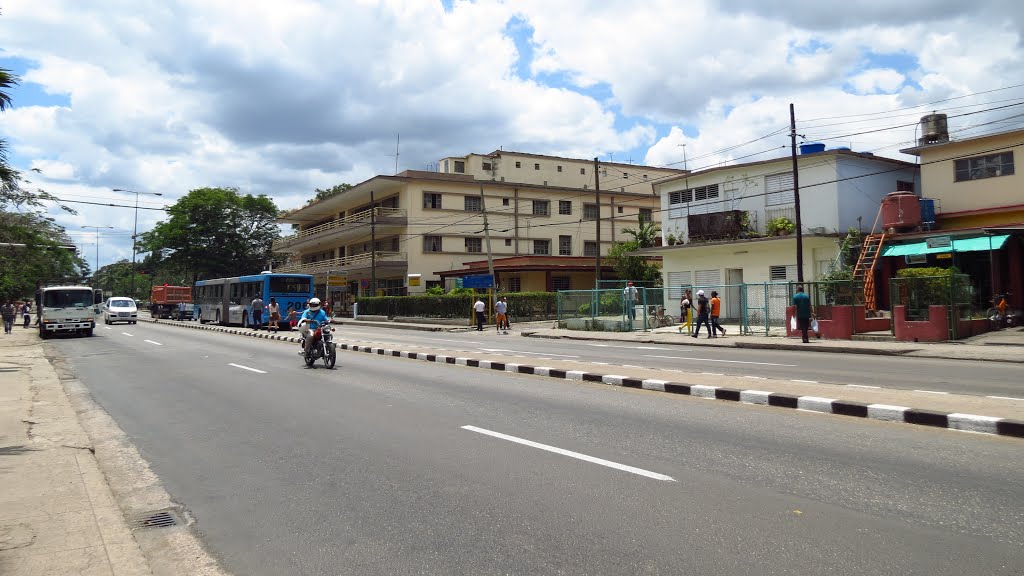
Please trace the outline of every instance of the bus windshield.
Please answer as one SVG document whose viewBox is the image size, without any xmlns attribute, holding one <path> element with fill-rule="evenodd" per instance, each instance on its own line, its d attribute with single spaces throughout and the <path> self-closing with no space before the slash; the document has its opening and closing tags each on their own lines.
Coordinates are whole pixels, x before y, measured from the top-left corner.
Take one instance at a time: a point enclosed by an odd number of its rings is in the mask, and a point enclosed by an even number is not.
<svg viewBox="0 0 1024 576">
<path fill-rule="evenodd" d="M 43 293 L 42 306 L 50 308 L 64 308 L 68 307 L 81 308 L 93 306 L 93 291 L 89 289 L 73 290 L 75 289 L 69 289 L 65 290 L 48 290 Z"/>
<path fill-rule="evenodd" d="M 311 284 L 309 278 L 295 277 L 269 277 L 269 292 L 280 294 L 301 294 L 305 295 L 311 292 Z"/>
</svg>

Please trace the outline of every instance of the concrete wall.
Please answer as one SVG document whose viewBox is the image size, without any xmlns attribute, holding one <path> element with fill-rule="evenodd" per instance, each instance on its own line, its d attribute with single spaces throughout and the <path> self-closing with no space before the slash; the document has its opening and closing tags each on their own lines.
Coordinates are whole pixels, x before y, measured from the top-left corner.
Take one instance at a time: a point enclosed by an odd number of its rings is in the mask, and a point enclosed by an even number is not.
<svg viewBox="0 0 1024 576">
<path fill-rule="evenodd" d="M 1024 170 L 1015 166 L 1015 174 L 960 182 L 954 182 L 954 162 L 956 158 L 978 156 L 1013 151 L 1015 165 L 1024 162 L 1024 145 L 1020 145 L 1024 130 L 1019 130 L 1010 133 L 928 147 L 920 150 L 922 190 L 924 196 L 937 199 L 941 202 L 941 211 L 945 213 L 1024 204 L 1020 191 L 1024 186 Z"/>
<path fill-rule="evenodd" d="M 546 186 L 554 186 L 592 190 L 595 186 L 594 165 L 593 160 L 575 159 L 501 151 L 495 156 L 472 154 L 462 157 L 450 157 L 440 160 L 437 171 L 445 173 L 455 173 L 455 161 L 464 161 L 465 172 L 481 180 L 489 180 Z M 601 190 L 612 192 L 652 193 L 650 182 L 665 176 L 682 173 L 678 170 L 620 163 L 600 162 Z M 483 169 L 484 163 L 490 163 L 492 170 Z"/>
<path fill-rule="evenodd" d="M 891 171 L 894 167 L 856 157 L 839 156 L 837 179 L 842 181 L 837 183 L 838 217 L 836 228 L 838 232 L 844 232 L 850 228 L 859 228 L 866 233 L 869 232 L 878 214 L 882 201 L 887 194 L 897 190 L 897 181 L 915 182 L 914 168 Z M 848 179 L 855 176 L 862 176 L 854 179 Z M 857 217 L 862 217 L 859 224 Z"/>
<path fill-rule="evenodd" d="M 895 338 L 899 341 L 928 342 L 941 342 L 949 339 L 949 325 L 947 309 L 945 306 L 929 306 L 929 319 L 925 321 L 906 321 L 906 306 L 893 306 L 893 323 Z"/>
</svg>

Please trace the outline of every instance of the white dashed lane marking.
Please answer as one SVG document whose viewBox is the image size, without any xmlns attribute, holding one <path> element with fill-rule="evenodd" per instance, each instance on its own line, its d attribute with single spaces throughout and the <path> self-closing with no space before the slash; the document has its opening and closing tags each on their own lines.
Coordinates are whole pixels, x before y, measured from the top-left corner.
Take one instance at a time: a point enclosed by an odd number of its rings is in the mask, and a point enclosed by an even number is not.
<svg viewBox="0 0 1024 576">
<path fill-rule="evenodd" d="M 161 343 L 150 340 L 146 339 L 148 340 L 143 340 L 146 342 L 154 345 L 161 346 L 163 345 Z"/>
<path fill-rule="evenodd" d="M 126 332 L 122 332 L 122 334 L 131 337 L 135 336 L 134 335 Z"/>
<path fill-rule="evenodd" d="M 233 363 L 229 363 L 228 365 L 234 367 L 245 370 L 261 374 L 265 374 L 266 372 L 258 369 L 237 364 Z"/>
</svg>

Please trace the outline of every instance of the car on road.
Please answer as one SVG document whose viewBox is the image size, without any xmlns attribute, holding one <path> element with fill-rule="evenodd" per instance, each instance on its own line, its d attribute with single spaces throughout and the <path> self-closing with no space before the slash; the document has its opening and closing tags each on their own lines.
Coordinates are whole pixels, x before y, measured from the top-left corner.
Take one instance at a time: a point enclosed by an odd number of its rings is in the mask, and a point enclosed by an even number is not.
<svg viewBox="0 0 1024 576">
<path fill-rule="evenodd" d="M 138 317 L 138 308 L 136 303 L 132 298 L 126 297 L 111 297 L 105 302 L 103 312 L 105 324 L 109 325 L 118 322 L 126 322 L 130 324 L 136 324 Z"/>
</svg>

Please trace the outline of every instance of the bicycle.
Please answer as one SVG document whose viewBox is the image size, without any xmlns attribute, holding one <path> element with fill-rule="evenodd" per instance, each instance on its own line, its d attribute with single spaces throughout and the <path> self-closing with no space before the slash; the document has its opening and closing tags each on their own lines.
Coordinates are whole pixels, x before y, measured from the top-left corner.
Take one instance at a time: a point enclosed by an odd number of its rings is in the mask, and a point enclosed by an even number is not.
<svg viewBox="0 0 1024 576">
<path fill-rule="evenodd" d="M 654 309 L 654 314 L 648 313 L 647 324 L 650 329 L 667 326 L 674 326 L 676 323 L 675 319 L 670 315 L 665 313 L 665 310 L 663 306 L 656 306 Z"/>
</svg>

